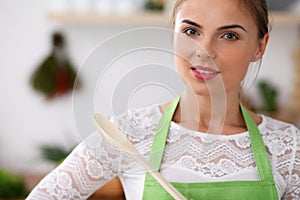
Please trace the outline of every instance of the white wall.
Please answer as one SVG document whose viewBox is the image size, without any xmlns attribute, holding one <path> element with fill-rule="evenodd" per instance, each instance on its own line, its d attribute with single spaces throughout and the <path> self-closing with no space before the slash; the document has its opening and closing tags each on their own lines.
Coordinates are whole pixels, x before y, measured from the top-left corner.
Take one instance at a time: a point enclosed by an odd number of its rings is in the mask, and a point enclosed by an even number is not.
<svg viewBox="0 0 300 200">
<path fill-rule="evenodd" d="M 1 79 L 0 89 L 1 93 L 0 116 L 1 121 L 0 136 L 0 165 L 15 171 L 20 171 L 24 169 L 33 169 L 38 168 L 36 158 L 39 154 L 37 148 L 41 143 L 55 142 L 67 145 L 75 140 L 70 135 L 73 131 L 70 118 L 70 114 L 71 108 L 69 103 L 70 99 L 69 97 L 57 102 L 46 102 L 42 100 L 42 97 L 34 93 L 29 86 L 29 79 L 32 72 L 42 59 L 48 52 L 50 47 L 49 42 L 49 35 L 56 25 L 46 20 L 46 2 L 35 0 L 23 2 L 17 0 L 7 1 L 1 1 L 0 9 L 1 45 L 0 49 L 1 55 L 0 64 L 2 73 L 0 75 Z"/>
<path fill-rule="evenodd" d="M 0 119 L 1 123 L 0 130 L 0 166 L 19 172 L 26 171 L 46 171 L 52 168 L 40 158 L 39 146 L 43 144 L 59 144 L 69 149 L 83 137 L 76 133 L 73 118 L 71 95 L 52 101 L 46 102 L 40 95 L 35 93 L 29 86 L 29 79 L 33 71 L 50 50 L 50 36 L 53 31 L 59 29 L 64 31 L 68 39 L 68 47 L 71 58 L 75 66 L 79 67 L 95 46 L 109 36 L 131 27 L 118 27 L 82 25 L 58 24 L 47 19 L 47 1 L 33 0 L 20 1 L 16 0 L 1 0 L 0 5 L 0 64 L 1 68 L 0 79 Z M 269 79 L 280 91 L 279 103 L 282 107 L 287 104 L 292 86 L 293 70 L 293 64 L 291 59 L 291 52 L 299 45 L 297 36 L 298 32 L 297 27 L 274 27 L 271 35 L 271 39 L 259 78 Z M 80 74 L 85 87 L 79 93 L 79 98 L 83 98 L 93 86 L 88 74 Z M 82 128 L 88 134 L 93 128 L 89 119 L 84 118 Z M 85 110 L 83 101 L 82 113 L 89 115 L 89 111 Z M 160 99 L 148 97 L 149 101 L 160 101 Z M 153 39 L 158 40 L 154 35 Z M 169 98 L 169 95 L 162 98 Z"/>
</svg>

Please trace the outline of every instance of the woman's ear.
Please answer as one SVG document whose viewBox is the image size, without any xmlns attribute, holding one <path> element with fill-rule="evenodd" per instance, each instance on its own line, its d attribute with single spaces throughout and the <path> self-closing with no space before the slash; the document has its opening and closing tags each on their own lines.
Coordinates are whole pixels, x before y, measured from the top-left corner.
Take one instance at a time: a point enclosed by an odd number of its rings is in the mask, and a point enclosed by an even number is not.
<svg viewBox="0 0 300 200">
<path fill-rule="evenodd" d="M 264 55 L 269 39 L 269 33 L 266 33 L 264 37 L 261 39 L 259 41 L 258 49 L 255 55 L 252 59 L 252 62 L 255 62 L 262 58 L 263 54 Z"/>
</svg>

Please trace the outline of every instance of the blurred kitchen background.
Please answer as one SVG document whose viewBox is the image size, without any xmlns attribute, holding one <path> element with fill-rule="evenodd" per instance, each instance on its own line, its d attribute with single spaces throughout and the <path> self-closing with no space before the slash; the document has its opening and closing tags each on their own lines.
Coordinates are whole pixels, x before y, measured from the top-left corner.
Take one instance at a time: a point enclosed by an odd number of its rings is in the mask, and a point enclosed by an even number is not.
<svg viewBox="0 0 300 200">
<path fill-rule="evenodd" d="M 69 89 L 72 73 L 76 73 L 91 51 L 100 43 L 113 35 L 132 28 L 148 26 L 168 27 L 167 18 L 171 2 L 164 0 L 58 0 L 0 0 L 0 51 L 1 55 L 0 64 L 2 71 L 0 75 L 0 90 L 1 94 L 0 115 L 0 169 L 15 175 L 42 175 L 48 172 L 57 165 L 55 156 L 59 159 L 69 152 L 82 138 L 77 134 L 72 106 L 72 94 Z M 300 73 L 300 0 L 290 1 L 280 1 L 274 0 L 272 4 L 273 16 L 273 25 L 270 42 L 258 77 L 253 91 L 248 93 L 248 104 L 254 109 L 293 123 L 300 126 L 300 105 L 299 101 Z M 53 49 L 53 41 L 56 46 L 61 47 L 62 40 L 65 47 L 65 55 L 69 62 L 69 71 L 61 71 L 51 68 L 51 58 L 44 66 L 58 76 L 57 80 L 48 80 L 44 83 L 46 70 L 37 71 Z M 79 79 L 78 95 L 84 96 L 89 88 L 94 88 L 87 73 L 81 73 Z M 45 88 L 33 88 L 33 73 L 38 83 L 43 82 Z M 52 84 L 57 81 L 61 84 L 52 90 L 47 88 L 47 84 Z M 92 124 L 82 125 L 88 134 L 93 130 Z M 150 37 L 158 41 L 162 38 L 158 36 L 143 35 L 135 37 Z M 145 99 L 164 100 L 159 98 L 151 97 Z"/>
</svg>

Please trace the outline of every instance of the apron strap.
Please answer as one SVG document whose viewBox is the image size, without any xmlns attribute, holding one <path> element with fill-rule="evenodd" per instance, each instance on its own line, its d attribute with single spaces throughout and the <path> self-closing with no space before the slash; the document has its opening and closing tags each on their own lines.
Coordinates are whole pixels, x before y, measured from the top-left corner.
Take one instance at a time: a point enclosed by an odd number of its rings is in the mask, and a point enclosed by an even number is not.
<svg viewBox="0 0 300 200">
<path fill-rule="evenodd" d="M 151 164 L 154 169 L 158 171 L 160 167 L 162 160 L 166 142 L 169 129 L 172 119 L 178 104 L 180 98 L 176 98 L 176 99 L 172 101 L 163 114 L 163 115 L 159 122 L 154 138 L 150 155 L 149 163 Z"/>
<path fill-rule="evenodd" d="M 256 164 L 261 181 L 265 181 L 269 182 L 270 181 L 274 181 L 271 168 L 270 166 L 270 162 L 266 152 L 265 145 L 259 130 L 255 122 L 248 112 L 244 106 L 240 103 L 240 107 L 247 127 L 250 139 L 250 141 Z"/>
</svg>

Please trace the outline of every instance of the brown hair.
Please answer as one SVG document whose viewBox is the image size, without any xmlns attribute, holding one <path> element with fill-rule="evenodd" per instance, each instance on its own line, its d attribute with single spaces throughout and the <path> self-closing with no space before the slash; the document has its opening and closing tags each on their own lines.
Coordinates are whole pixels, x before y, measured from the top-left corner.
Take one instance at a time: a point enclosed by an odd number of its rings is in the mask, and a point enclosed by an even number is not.
<svg viewBox="0 0 300 200">
<path fill-rule="evenodd" d="M 238 0 L 241 6 L 249 12 L 253 18 L 257 26 L 258 30 L 258 38 L 262 39 L 265 35 L 265 34 L 269 32 L 269 17 L 268 6 L 266 0 Z M 173 9 L 171 15 L 171 24 L 174 30 L 176 17 L 179 8 L 185 0 L 176 0 L 175 5 L 174 3 Z"/>
</svg>

